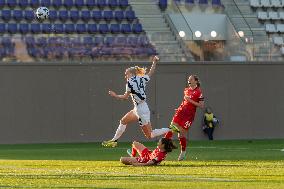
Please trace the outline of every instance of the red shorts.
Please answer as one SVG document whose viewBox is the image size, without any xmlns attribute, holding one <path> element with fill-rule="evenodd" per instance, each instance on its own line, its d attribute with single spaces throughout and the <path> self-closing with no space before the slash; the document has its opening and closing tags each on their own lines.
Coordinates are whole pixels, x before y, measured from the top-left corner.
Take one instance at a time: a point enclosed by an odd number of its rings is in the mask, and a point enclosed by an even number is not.
<svg viewBox="0 0 284 189">
<path fill-rule="evenodd" d="M 194 115 L 184 114 L 183 112 L 179 111 L 177 111 L 174 116 L 172 120 L 173 123 L 176 123 L 183 128 L 183 129 L 188 130 L 189 128 L 192 124 L 194 120 Z"/>
<path fill-rule="evenodd" d="M 152 151 L 151 151 L 147 148 L 145 148 L 142 152 L 140 156 L 135 159 L 140 163 L 147 163 L 150 159 L 150 155 Z"/>
</svg>

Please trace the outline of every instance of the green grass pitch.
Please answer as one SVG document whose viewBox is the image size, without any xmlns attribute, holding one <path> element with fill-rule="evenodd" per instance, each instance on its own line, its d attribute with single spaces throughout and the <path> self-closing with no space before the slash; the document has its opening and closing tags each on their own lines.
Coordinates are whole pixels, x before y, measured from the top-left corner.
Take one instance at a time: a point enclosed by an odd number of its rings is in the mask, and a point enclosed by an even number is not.
<svg viewBox="0 0 284 189">
<path fill-rule="evenodd" d="M 178 149 L 168 155 L 167 161 L 162 162 L 160 166 L 144 167 L 135 167 L 122 165 L 118 160 L 122 156 L 127 156 L 125 152 L 131 143 L 120 143 L 118 148 L 107 149 L 102 147 L 97 143 L 71 144 L 39 144 L 17 145 L 0 145 L 0 187 L 7 188 L 133 188 L 137 189 L 142 188 L 169 188 L 173 189 L 186 188 L 199 189 L 203 188 L 210 189 L 234 188 L 257 189 L 284 189 L 284 150 L 284 140 L 238 140 L 234 141 L 191 141 L 188 145 L 188 149 L 187 160 L 182 162 L 176 161 L 179 151 Z M 144 143 L 151 148 L 155 148 L 155 143 Z"/>
</svg>

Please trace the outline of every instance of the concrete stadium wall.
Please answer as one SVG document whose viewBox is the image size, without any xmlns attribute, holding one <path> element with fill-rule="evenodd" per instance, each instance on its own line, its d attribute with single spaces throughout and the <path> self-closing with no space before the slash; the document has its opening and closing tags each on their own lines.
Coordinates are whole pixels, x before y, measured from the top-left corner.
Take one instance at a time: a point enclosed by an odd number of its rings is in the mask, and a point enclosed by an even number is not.
<svg viewBox="0 0 284 189">
<path fill-rule="evenodd" d="M 122 94 L 125 90 L 124 69 L 131 64 L 103 64 L 97 63 L 90 65 L 62 65 L 58 64 L 26 65 L 0 65 L 0 143 L 29 143 L 88 142 L 101 141 L 112 137 L 116 129 L 120 118 L 133 107 L 130 101 L 117 101 L 109 97 L 107 93 L 109 88 Z M 210 105 L 221 122 L 220 127 L 216 128 L 215 139 L 251 139 L 274 138 L 284 138 L 283 116 L 284 112 L 284 65 L 275 63 L 267 64 L 248 64 L 232 63 L 228 64 L 216 63 L 190 64 L 182 63 L 178 64 L 160 63 L 147 88 L 148 100 L 152 114 L 153 128 L 167 127 L 173 115 L 175 109 L 180 103 L 183 97 L 183 89 L 186 85 L 187 77 L 190 73 L 199 75 L 202 82 L 202 87 L 207 105 Z M 137 123 L 130 125 L 121 139 L 123 141 L 139 140 L 146 141 Z M 201 121 L 202 113 L 200 109 L 189 133 L 189 139 L 202 139 L 207 140 L 201 129 Z M 150 66 L 149 63 L 140 65 Z"/>
</svg>

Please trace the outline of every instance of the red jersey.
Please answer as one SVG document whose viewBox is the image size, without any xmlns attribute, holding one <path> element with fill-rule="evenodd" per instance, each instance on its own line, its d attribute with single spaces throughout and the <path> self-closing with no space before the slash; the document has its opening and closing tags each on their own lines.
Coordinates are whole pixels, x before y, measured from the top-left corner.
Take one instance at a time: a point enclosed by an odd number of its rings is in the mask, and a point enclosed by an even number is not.
<svg viewBox="0 0 284 189">
<path fill-rule="evenodd" d="M 149 161 L 154 161 L 156 165 L 157 164 L 158 164 L 166 158 L 166 154 L 168 154 L 164 151 L 161 151 L 158 147 L 153 151 L 152 151 L 147 148 L 145 148 L 142 152 L 141 156 L 136 158 L 138 162 L 143 163 L 147 163 Z"/>
<path fill-rule="evenodd" d="M 192 89 L 189 87 L 184 89 L 184 96 L 189 96 L 191 100 L 196 101 L 194 102 L 199 102 L 204 100 L 204 98 L 201 89 L 198 87 Z M 182 111 L 184 114 L 189 115 L 195 115 L 196 109 L 197 107 L 191 103 L 184 99 L 180 106 L 179 105 L 178 111 Z"/>
</svg>

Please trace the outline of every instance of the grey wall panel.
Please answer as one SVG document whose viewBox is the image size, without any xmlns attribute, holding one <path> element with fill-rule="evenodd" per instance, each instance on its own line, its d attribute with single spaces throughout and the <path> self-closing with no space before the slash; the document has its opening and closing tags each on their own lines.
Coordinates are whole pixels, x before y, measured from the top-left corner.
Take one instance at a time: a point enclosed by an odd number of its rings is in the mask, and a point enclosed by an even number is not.
<svg viewBox="0 0 284 189">
<path fill-rule="evenodd" d="M 107 95 L 110 88 L 120 94 L 124 93 L 125 87 L 124 70 L 131 65 L 114 63 L 106 64 L 97 64 L 87 65 L 62 65 L 58 64 L 46 65 L 0 65 L 0 143 L 35 143 L 58 142 L 87 142 L 100 141 L 112 138 L 122 116 L 134 107 L 130 101 L 118 101 Z M 284 138 L 283 116 L 284 110 L 284 65 L 278 64 L 224 64 L 216 63 L 194 64 L 179 64 L 159 63 L 155 74 L 147 86 L 148 101 L 151 112 L 151 121 L 154 128 L 168 127 L 174 113 L 174 109 L 178 107 L 183 97 L 183 90 L 187 83 L 187 75 L 192 74 L 198 74 L 202 82 L 202 89 L 206 100 L 206 104 L 212 107 L 214 111 L 221 121 L 221 126 L 215 129 L 215 139 Z M 143 135 L 138 123 L 131 123 L 121 139 L 122 141 L 139 140 L 147 140 Z M 189 132 L 189 139 L 207 139 L 201 129 L 202 111 L 198 110 L 193 124 Z M 150 67 L 149 63 L 140 65 Z"/>
</svg>

